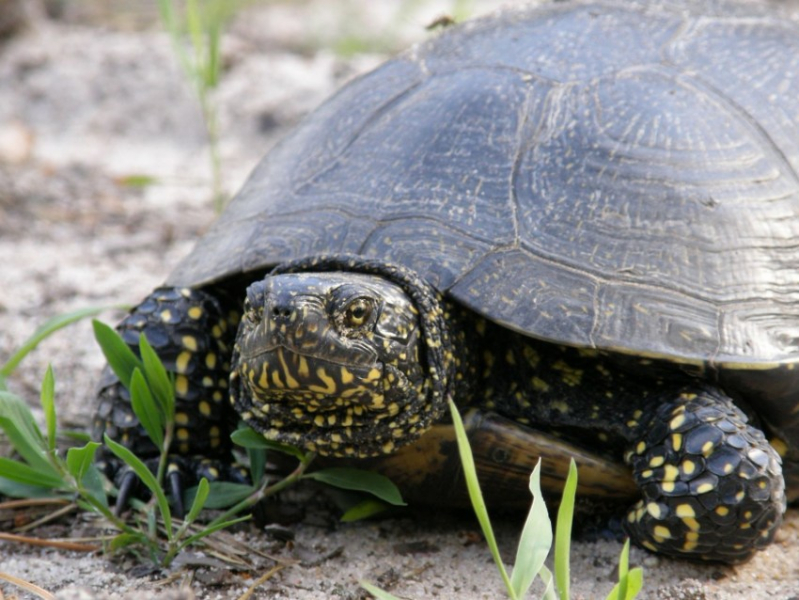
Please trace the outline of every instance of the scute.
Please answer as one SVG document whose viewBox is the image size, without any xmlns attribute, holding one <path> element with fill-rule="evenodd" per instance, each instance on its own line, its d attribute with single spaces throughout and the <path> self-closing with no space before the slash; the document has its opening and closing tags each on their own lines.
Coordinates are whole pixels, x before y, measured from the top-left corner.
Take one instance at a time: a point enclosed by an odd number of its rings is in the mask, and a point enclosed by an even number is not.
<svg viewBox="0 0 799 600">
<path fill-rule="evenodd" d="M 264 269 L 288 260 L 319 254 L 359 254 L 411 267 L 438 288 L 487 317 L 529 335 L 563 343 L 680 360 L 752 367 L 796 363 L 799 349 L 799 289 L 799 26 L 761 8 L 732 3 L 665 3 L 605 2 L 600 6 L 573 2 L 501 13 L 446 32 L 351 83 L 318 110 L 262 162 L 223 216 L 170 278 L 168 284 L 198 286 L 241 272 Z"/>
</svg>

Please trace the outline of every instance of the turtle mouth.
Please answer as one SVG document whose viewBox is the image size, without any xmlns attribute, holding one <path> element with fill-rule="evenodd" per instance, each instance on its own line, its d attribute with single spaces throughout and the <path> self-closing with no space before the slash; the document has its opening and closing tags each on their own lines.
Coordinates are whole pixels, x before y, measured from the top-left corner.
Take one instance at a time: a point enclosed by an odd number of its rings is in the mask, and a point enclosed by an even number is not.
<svg viewBox="0 0 799 600">
<path fill-rule="evenodd" d="M 293 405 L 293 413 L 299 418 L 298 406 L 309 413 L 333 409 L 340 410 L 348 406 L 360 406 L 367 409 L 378 408 L 385 368 L 378 361 L 365 365 L 354 365 L 298 352 L 284 345 L 278 345 L 246 357 L 242 356 L 238 370 L 255 402 L 261 405 Z"/>
</svg>

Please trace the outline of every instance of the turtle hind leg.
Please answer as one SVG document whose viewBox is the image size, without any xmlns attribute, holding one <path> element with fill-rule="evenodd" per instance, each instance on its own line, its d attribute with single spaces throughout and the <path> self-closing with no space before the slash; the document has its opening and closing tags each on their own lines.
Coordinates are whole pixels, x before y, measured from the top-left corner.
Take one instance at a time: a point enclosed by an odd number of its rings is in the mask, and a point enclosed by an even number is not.
<svg viewBox="0 0 799 600">
<path fill-rule="evenodd" d="M 645 548 L 675 556 L 738 563 L 748 560 L 754 552 L 770 543 L 781 521 L 785 506 L 785 492 L 779 456 L 769 444 L 762 432 L 748 425 L 746 416 L 722 392 L 707 388 L 693 388 L 682 391 L 675 400 L 662 403 L 627 456 L 643 498 L 629 510 L 624 525 L 632 539 Z"/>
<path fill-rule="evenodd" d="M 204 457 L 232 463 L 229 434 L 236 421 L 229 403 L 227 390 L 233 341 L 236 333 L 238 314 L 223 296 L 184 288 L 159 288 L 152 293 L 118 324 L 117 330 L 137 355 L 140 336 L 145 336 L 175 380 L 175 434 L 170 453 L 177 459 L 175 465 L 201 465 Z M 104 434 L 127 447 L 144 460 L 156 457 L 159 451 L 148 437 L 132 409 L 129 393 L 107 367 L 99 387 L 97 408 L 94 421 L 94 438 L 100 440 Z M 119 484 L 121 480 L 119 461 L 105 452 L 103 458 L 106 474 Z M 185 479 L 194 479 L 191 473 Z"/>
</svg>

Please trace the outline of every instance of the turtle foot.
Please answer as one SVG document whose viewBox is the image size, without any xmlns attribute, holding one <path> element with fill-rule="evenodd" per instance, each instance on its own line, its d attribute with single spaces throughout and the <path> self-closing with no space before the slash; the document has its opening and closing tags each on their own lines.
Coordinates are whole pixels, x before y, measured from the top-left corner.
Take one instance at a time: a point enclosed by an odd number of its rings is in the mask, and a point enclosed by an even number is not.
<svg viewBox="0 0 799 600">
<path fill-rule="evenodd" d="M 781 522 L 786 503 L 780 458 L 760 431 L 748 425 L 746 415 L 727 397 L 713 389 L 697 388 L 683 391 L 676 400 L 661 405 L 638 443 L 626 455 L 644 497 L 628 511 L 624 526 L 634 542 L 648 549 L 674 556 L 732 563 L 745 562 L 757 550 L 769 545 Z"/>
</svg>

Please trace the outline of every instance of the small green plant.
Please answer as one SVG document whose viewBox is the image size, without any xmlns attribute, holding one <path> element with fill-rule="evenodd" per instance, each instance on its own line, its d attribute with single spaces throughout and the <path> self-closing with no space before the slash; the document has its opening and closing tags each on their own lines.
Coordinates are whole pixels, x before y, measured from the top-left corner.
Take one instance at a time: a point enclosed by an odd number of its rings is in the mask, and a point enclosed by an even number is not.
<svg viewBox="0 0 799 600">
<path fill-rule="evenodd" d="M 173 0 L 158 0 L 162 22 L 172 41 L 173 48 L 185 75 L 191 83 L 199 102 L 208 137 L 212 176 L 212 194 L 215 210 L 220 213 L 227 201 L 222 189 L 221 166 L 219 148 L 218 111 L 211 92 L 218 86 L 221 72 L 220 47 L 224 27 L 240 7 L 242 0 L 186 0 L 180 3 Z"/>
<path fill-rule="evenodd" d="M 58 435 L 55 396 L 55 379 L 49 367 L 42 384 L 41 401 L 46 423 L 46 432 L 41 431 L 26 403 L 7 389 L 6 380 L 21 361 L 39 342 L 57 330 L 77 320 L 98 313 L 100 308 L 75 312 L 47 322 L 0 369 L 0 426 L 20 459 L 0 458 L 0 493 L 14 497 L 75 497 L 81 507 L 101 514 L 120 532 L 109 543 L 110 550 L 144 548 L 154 564 L 167 567 L 182 550 L 217 531 L 249 518 L 238 516 L 266 497 L 276 493 L 302 479 L 313 479 L 336 487 L 370 492 L 382 504 L 404 505 L 396 487 L 384 476 L 355 469 L 338 468 L 306 472 L 315 455 L 294 448 L 271 442 L 248 428 L 234 432 L 233 440 L 246 449 L 254 481 L 252 485 L 202 481 L 197 487 L 187 492 L 185 502 L 190 508 L 183 521 L 175 519 L 163 482 L 175 425 L 174 380 L 144 336 L 140 338 L 138 357 L 114 330 L 97 320 L 93 324 L 95 336 L 112 370 L 130 392 L 132 408 L 147 434 L 159 450 L 158 465 L 154 473 L 129 449 L 107 437 L 103 440 L 109 451 L 134 472 L 151 493 L 152 499 L 147 503 L 135 502 L 135 525 L 130 525 L 109 508 L 104 479 L 93 463 L 101 443 L 84 439 L 84 446 L 67 450 L 65 458 L 60 455 L 56 445 Z M 276 481 L 267 480 L 264 468 L 267 450 L 288 453 L 297 459 L 298 465 L 288 476 Z M 207 524 L 198 525 L 198 517 L 205 508 L 228 508 L 224 513 Z M 357 506 L 349 517 L 358 516 Z"/>
<path fill-rule="evenodd" d="M 544 563 L 552 547 L 553 537 L 551 522 L 540 487 L 540 458 L 531 475 L 529 488 L 533 497 L 532 504 L 520 536 L 514 565 L 510 577 L 502 560 L 477 477 L 474 460 L 462 420 L 455 404 L 450 399 L 450 409 L 468 491 L 473 508 L 509 597 L 513 600 L 525 599 L 536 577 L 540 577 L 544 585 L 543 600 L 569 600 L 570 569 L 569 562 L 571 534 L 577 483 L 577 468 L 572 458 L 558 513 L 554 555 L 554 576 Z M 619 580 L 605 600 L 633 600 L 643 587 L 643 570 L 639 567 L 629 570 L 629 539 L 623 547 L 619 564 Z M 379 600 L 400 600 L 394 596 L 368 582 L 362 581 L 361 586 Z"/>
</svg>

